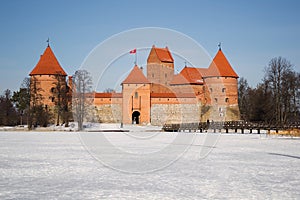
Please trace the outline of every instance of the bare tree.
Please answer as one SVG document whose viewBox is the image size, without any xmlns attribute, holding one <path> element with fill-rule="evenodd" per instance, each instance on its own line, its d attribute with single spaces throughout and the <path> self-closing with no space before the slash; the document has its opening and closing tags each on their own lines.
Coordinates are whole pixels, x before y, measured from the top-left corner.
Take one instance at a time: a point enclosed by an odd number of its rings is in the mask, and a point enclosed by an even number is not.
<svg viewBox="0 0 300 200">
<path fill-rule="evenodd" d="M 58 126 L 61 120 L 67 126 L 68 126 L 69 116 L 70 118 L 69 109 L 70 95 L 69 88 L 67 85 L 65 78 L 65 76 L 60 73 L 59 73 L 55 75 L 55 80 L 53 83 L 54 86 L 51 91 L 53 96 L 55 100 L 55 104 L 56 118 L 57 122 L 56 123 Z"/>
<path fill-rule="evenodd" d="M 102 92 L 107 93 L 115 93 L 115 90 L 111 88 L 107 88 Z"/>
<path fill-rule="evenodd" d="M 251 89 L 248 84 L 247 80 L 245 78 L 241 77 L 239 80 L 238 85 L 238 100 L 240 112 L 241 114 L 241 118 L 244 120 L 249 120 L 250 108 L 249 96 L 249 92 Z"/>
<path fill-rule="evenodd" d="M 296 94 L 299 89 L 299 85 L 297 85 L 297 73 L 294 72 L 292 68 L 292 64 L 284 58 L 280 57 L 272 58 L 266 70 L 264 84 L 266 84 L 269 88 L 271 92 L 274 108 L 268 112 L 273 112 L 275 116 L 275 122 L 278 124 L 282 124 L 286 123 L 289 119 L 291 114 L 297 112 L 297 107 L 296 102 L 297 96 Z"/>
<path fill-rule="evenodd" d="M 43 97 L 40 93 L 42 90 L 42 89 L 39 85 L 39 83 L 35 77 L 32 77 L 30 80 L 30 102 L 28 122 L 28 128 L 31 129 L 32 129 L 33 124 L 35 126 L 39 125 L 44 127 L 48 125 L 50 118 L 51 120 L 51 115 L 47 109 L 45 109 L 42 103 Z"/>
<path fill-rule="evenodd" d="M 74 119 L 78 122 L 78 128 L 79 130 L 83 130 L 83 124 L 84 120 L 88 118 L 88 116 L 92 103 L 93 99 L 92 84 L 92 80 L 91 76 L 88 71 L 84 70 L 79 70 L 75 72 L 75 73 L 72 77 L 72 82 L 73 80 L 72 87 L 72 106 Z"/>
</svg>

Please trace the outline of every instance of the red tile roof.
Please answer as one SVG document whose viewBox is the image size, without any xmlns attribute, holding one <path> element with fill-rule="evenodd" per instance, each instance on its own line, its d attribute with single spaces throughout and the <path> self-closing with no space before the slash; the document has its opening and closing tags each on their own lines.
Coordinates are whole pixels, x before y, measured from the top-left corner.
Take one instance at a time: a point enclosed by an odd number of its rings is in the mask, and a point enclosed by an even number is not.
<svg viewBox="0 0 300 200">
<path fill-rule="evenodd" d="M 53 52 L 49 45 L 44 52 L 43 55 L 41 55 L 40 59 L 34 69 L 31 71 L 30 76 L 35 75 L 53 75 L 60 74 L 66 76 L 68 75 L 66 73 L 60 65 Z"/>
<path fill-rule="evenodd" d="M 194 98 L 197 96 L 193 93 L 151 93 L 150 96 L 152 98 Z"/>
<path fill-rule="evenodd" d="M 179 84 L 203 84 L 203 80 L 200 69 L 199 68 L 189 67 L 185 66 L 180 73 L 174 76 L 174 77 L 170 84 L 176 85 Z"/>
<path fill-rule="evenodd" d="M 123 84 L 141 84 L 150 83 L 143 73 L 141 69 L 136 65 L 135 65 L 133 69 L 131 71 L 127 77 L 122 83 Z"/>
<path fill-rule="evenodd" d="M 217 53 L 212 62 L 207 70 L 207 71 L 202 70 L 202 75 L 205 77 L 218 76 L 227 77 L 231 77 L 238 78 L 238 76 L 231 66 L 230 64 L 223 53 L 221 49 L 217 52 Z M 203 73 L 204 71 L 204 75 Z"/>
<path fill-rule="evenodd" d="M 153 45 L 152 49 L 153 47 L 154 49 L 156 54 L 161 62 L 174 62 L 174 60 L 172 56 L 170 51 L 169 51 L 168 47 L 164 48 L 158 48 Z"/>
<path fill-rule="evenodd" d="M 122 93 L 95 93 L 94 96 L 96 98 L 122 98 Z"/>
</svg>

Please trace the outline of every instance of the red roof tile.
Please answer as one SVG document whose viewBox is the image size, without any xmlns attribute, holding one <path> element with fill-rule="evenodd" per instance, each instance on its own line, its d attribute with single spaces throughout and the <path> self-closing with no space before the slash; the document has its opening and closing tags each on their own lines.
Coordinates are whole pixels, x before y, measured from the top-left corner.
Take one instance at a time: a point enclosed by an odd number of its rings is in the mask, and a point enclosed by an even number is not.
<svg viewBox="0 0 300 200">
<path fill-rule="evenodd" d="M 53 52 L 49 45 L 44 52 L 43 55 L 41 55 L 40 59 L 34 69 L 31 71 L 30 76 L 35 75 L 53 75 L 60 74 L 65 76 L 67 75 L 66 73 L 60 65 Z"/>
<path fill-rule="evenodd" d="M 203 84 L 203 79 L 200 71 L 199 68 L 189 67 L 185 66 L 180 73 L 174 76 L 174 77 L 170 84 L 176 85 L 177 84 Z"/>
<path fill-rule="evenodd" d="M 197 96 L 193 93 L 151 93 L 150 96 L 152 98 L 194 98 Z"/>
<path fill-rule="evenodd" d="M 122 83 L 123 84 L 139 84 L 150 83 L 143 73 L 141 69 L 136 65 L 135 65 L 133 69 L 131 71 L 127 77 Z"/>
<path fill-rule="evenodd" d="M 155 49 L 156 54 L 161 62 L 174 62 L 174 60 L 172 56 L 170 51 L 169 51 L 168 47 L 164 48 L 158 48 L 153 45 L 154 51 Z"/>
<path fill-rule="evenodd" d="M 212 76 L 231 77 L 238 78 L 238 76 L 231 66 L 230 64 L 221 50 L 221 48 L 217 53 L 209 67 L 205 76 L 205 77 Z M 203 74 L 202 74 L 203 76 L 205 75 Z"/>
<path fill-rule="evenodd" d="M 122 98 L 122 93 L 95 93 L 94 96 L 96 98 Z"/>
</svg>

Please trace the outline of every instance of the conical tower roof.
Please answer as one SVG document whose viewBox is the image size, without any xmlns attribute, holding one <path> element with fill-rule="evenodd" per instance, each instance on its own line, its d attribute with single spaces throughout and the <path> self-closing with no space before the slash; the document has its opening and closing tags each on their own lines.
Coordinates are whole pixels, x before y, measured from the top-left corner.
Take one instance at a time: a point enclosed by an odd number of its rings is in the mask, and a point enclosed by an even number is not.
<svg viewBox="0 0 300 200">
<path fill-rule="evenodd" d="M 65 76 L 67 76 L 66 72 L 63 69 L 59 63 L 57 59 L 49 45 L 48 45 L 46 49 L 43 54 L 44 55 L 41 55 L 40 59 L 34 69 L 31 71 L 30 76 L 35 75 L 55 75 L 59 74 Z"/>
<path fill-rule="evenodd" d="M 136 65 L 135 65 L 133 69 L 131 71 L 127 77 L 122 83 L 123 84 L 143 84 L 150 83 L 148 79 L 145 76 L 140 68 Z"/>
<path fill-rule="evenodd" d="M 205 77 L 212 76 L 231 77 L 238 78 L 238 76 L 231 66 L 227 59 L 223 53 L 221 49 L 219 49 L 211 64 L 210 65 L 205 74 L 203 74 L 201 75 Z"/>
</svg>

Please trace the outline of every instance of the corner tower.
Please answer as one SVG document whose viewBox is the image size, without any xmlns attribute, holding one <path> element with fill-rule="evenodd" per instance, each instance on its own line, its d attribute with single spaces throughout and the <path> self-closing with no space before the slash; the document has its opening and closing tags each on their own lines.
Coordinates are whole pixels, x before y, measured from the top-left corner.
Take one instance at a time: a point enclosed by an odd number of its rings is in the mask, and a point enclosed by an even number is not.
<svg viewBox="0 0 300 200">
<path fill-rule="evenodd" d="M 201 69 L 203 79 L 210 97 L 210 103 L 212 107 L 211 116 L 216 121 L 221 121 L 225 120 L 228 121 L 234 121 L 239 120 L 240 117 L 238 103 L 238 76 L 232 67 L 224 54 L 220 47 L 218 51 L 213 59 L 208 69 Z"/>
<path fill-rule="evenodd" d="M 43 105 L 45 109 L 48 109 L 54 111 L 53 108 L 56 102 L 56 98 L 54 94 L 56 89 L 58 86 L 66 89 L 67 85 L 66 84 L 66 77 L 67 75 L 59 63 L 51 48 L 48 43 L 48 45 L 44 52 L 41 56 L 37 64 L 34 68 L 30 73 L 30 80 L 31 100 L 31 104 L 39 105 Z"/>
</svg>

